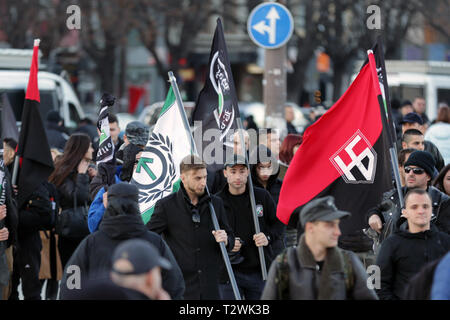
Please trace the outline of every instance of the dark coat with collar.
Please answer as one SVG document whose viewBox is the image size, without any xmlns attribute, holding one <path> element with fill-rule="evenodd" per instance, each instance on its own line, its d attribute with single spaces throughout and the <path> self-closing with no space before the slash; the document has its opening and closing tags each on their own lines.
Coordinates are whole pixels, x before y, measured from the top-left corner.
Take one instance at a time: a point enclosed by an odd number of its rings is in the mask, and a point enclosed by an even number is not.
<svg viewBox="0 0 450 320">
<path fill-rule="evenodd" d="M 234 245 L 234 237 L 233 232 L 228 223 L 222 200 L 218 197 L 205 194 L 200 198 L 196 207 L 200 215 L 200 224 L 195 224 L 192 219 L 192 212 L 193 206 L 186 192 L 182 183 L 178 191 L 160 200 L 156 203 L 154 211 L 150 220 L 147 224 L 148 229 L 162 235 L 172 251 L 182 271 L 186 287 L 184 298 L 189 300 L 210 299 L 214 300 L 220 299 L 219 290 L 219 271 L 224 265 L 219 245 L 212 234 L 214 227 L 209 206 L 209 200 L 213 204 L 220 228 L 226 231 L 228 238 L 227 250 L 231 251 Z"/>
<path fill-rule="evenodd" d="M 431 230 L 417 233 L 411 233 L 406 230 L 397 229 L 394 233 L 384 241 L 378 254 L 376 264 L 380 267 L 381 277 L 381 287 L 377 292 L 381 300 L 396 300 L 405 298 L 405 291 L 410 279 L 416 274 L 428 263 L 445 255 L 450 249 L 450 236 L 437 230 L 435 226 L 431 226 Z"/>
<path fill-rule="evenodd" d="M 347 290 L 345 278 L 346 274 L 343 254 L 343 250 L 337 247 L 327 249 L 326 257 L 321 271 L 319 271 L 314 257 L 306 243 L 304 234 L 300 240 L 298 247 L 291 247 L 287 249 L 287 260 L 289 272 L 288 284 L 289 288 L 289 300 L 378 300 L 377 296 L 375 292 L 367 287 L 367 274 L 359 258 L 352 252 L 346 250 L 351 266 L 352 286 Z M 278 271 L 280 267 L 278 260 L 275 260 L 270 268 L 266 285 L 261 298 L 263 300 L 275 300 L 280 299 L 278 284 L 276 280 Z"/>
<path fill-rule="evenodd" d="M 162 257 L 167 258 L 173 267 L 169 270 L 162 269 L 162 287 L 168 292 L 172 299 L 182 299 L 184 291 L 184 283 L 181 271 L 170 249 L 162 238 L 154 232 L 149 231 L 143 223 L 141 216 L 138 214 L 126 214 L 115 216 L 105 216 L 100 224 L 99 230 L 91 234 L 82 241 L 71 257 L 66 266 L 74 265 L 79 266 L 82 277 L 81 289 L 86 283 L 82 281 L 103 279 L 108 274 L 111 269 L 111 265 L 112 256 L 116 247 L 122 242 L 129 239 L 142 239 L 147 241 L 156 247 Z M 66 295 L 71 295 L 66 285 L 68 278 L 74 273 L 65 269 L 61 283 L 61 298 L 64 299 Z"/>
</svg>

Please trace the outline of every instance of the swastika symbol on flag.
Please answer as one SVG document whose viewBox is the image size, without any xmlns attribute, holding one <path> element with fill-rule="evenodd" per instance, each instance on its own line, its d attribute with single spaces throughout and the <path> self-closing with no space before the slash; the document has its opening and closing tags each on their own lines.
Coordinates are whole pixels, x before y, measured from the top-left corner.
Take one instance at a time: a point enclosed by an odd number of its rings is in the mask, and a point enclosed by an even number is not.
<svg viewBox="0 0 450 320">
<path fill-rule="evenodd" d="M 330 157 L 330 160 L 335 167 L 339 172 L 346 183 L 357 184 L 364 183 L 372 184 L 374 181 L 376 171 L 377 155 L 372 146 L 359 129 L 335 154 Z M 357 155 L 355 150 L 361 150 Z"/>
</svg>

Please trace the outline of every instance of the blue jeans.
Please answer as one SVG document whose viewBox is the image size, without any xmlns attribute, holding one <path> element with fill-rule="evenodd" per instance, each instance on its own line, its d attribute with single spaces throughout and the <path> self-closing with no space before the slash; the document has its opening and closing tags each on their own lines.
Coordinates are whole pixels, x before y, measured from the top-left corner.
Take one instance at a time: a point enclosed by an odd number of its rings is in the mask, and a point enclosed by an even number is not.
<svg viewBox="0 0 450 320">
<path fill-rule="evenodd" d="M 234 274 L 239 291 L 242 299 L 249 300 L 260 300 L 265 284 L 265 282 L 262 278 L 261 272 L 251 273 L 243 273 L 238 271 L 234 271 Z M 222 300 L 235 300 L 235 298 L 231 283 L 229 282 L 225 284 L 220 284 L 220 292 Z"/>
</svg>

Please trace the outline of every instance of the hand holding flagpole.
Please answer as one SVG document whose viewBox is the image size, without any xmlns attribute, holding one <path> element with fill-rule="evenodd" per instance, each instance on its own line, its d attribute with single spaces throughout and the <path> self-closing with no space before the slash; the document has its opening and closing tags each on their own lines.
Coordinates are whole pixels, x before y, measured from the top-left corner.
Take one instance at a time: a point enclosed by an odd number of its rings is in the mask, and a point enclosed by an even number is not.
<svg viewBox="0 0 450 320">
<path fill-rule="evenodd" d="M 179 92 L 175 76 L 171 70 L 168 74 L 169 76 L 169 80 L 172 86 L 177 102 L 178 107 L 180 108 L 180 112 L 182 115 L 185 129 L 189 134 L 191 146 L 191 153 L 198 155 L 197 149 L 190 129 L 189 124 L 184 108 L 180 93 Z M 224 242 L 219 242 L 219 244 L 229 277 L 236 300 L 241 300 L 240 292 L 239 292 L 232 268 L 226 248 Z M 220 228 L 214 208 L 212 204 L 212 201 L 208 201 L 209 206 L 214 228 L 217 232 Z M 211 195 L 208 188 L 206 185 L 206 191 L 209 197 Z"/>
</svg>

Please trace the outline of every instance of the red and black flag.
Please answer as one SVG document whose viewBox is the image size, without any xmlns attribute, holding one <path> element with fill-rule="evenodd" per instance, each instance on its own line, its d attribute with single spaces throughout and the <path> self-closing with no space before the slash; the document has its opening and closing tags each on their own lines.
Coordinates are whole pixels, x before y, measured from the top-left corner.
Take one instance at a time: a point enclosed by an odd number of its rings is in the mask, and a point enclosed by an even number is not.
<svg viewBox="0 0 450 320">
<path fill-rule="evenodd" d="M 42 182 L 46 181 L 54 169 L 53 162 L 45 130 L 39 110 L 40 102 L 40 97 L 38 87 L 38 60 L 39 40 L 35 40 L 28 84 L 23 110 L 21 122 L 21 128 L 18 145 L 18 155 L 20 158 L 20 168 L 18 182 L 18 205 L 20 208 Z"/>
<path fill-rule="evenodd" d="M 201 127 L 195 127 L 194 137 L 200 157 L 204 154 L 209 155 L 208 150 L 221 150 L 225 153 L 224 144 L 230 136 L 230 130 L 234 132 L 237 127 L 236 118 L 240 117 L 236 92 L 229 59 L 222 27 L 221 20 L 217 18 L 217 24 L 212 44 L 204 89 L 200 92 L 192 117 L 193 125 L 196 125 L 195 121 L 201 121 Z M 215 129 L 220 131 L 220 139 L 212 141 L 204 141 L 203 136 L 208 129 Z M 210 165 L 210 169 L 216 168 L 219 169 L 223 168 L 223 160 L 221 157 L 220 161 L 211 164 L 211 161 L 205 161 Z M 211 156 L 218 160 L 219 158 L 212 152 Z M 197 137 L 202 137 L 202 142 L 198 141 Z M 207 146 L 204 153 L 200 152 Z M 198 134 L 199 130 L 204 134 Z"/>
<path fill-rule="evenodd" d="M 387 121 L 373 54 L 370 50 L 368 62 L 363 66 L 355 80 L 340 99 L 314 124 L 305 131 L 302 144 L 296 153 L 288 169 L 282 186 L 277 209 L 277 216 L 283 223 L 295 226 L 298 220 L 298 214 L 292 214 L 294 210 L 304 205 L 314 198 L 329 195 L 334 196 L 336 205 L 339 209 L 348 211 L 352 214 L 351 218 L 343 220 L 340 226 L 344 235 L 358 232 L 367 227 L 365 216 L 369 208 L 373 207 L 378 204 L 384 192 L 392 188 L 391 169 L 389 158 L 390 139 L 387 130 Z"/>
<path fill-rule="evenodd" d="M 397 140 L 395 122 L 393 118 L 392 111 L 389 94 L 387 78 L 385 66 L 384 54 L 381 36 L 378 36 L 375 44 L 371 49 L 373 53 L 375 61 L 376 67 L 381 93 L 383 99 L 383 103 L 386 114 L 387 122 L 387 130 L 389 134 L 391 143 L 391 147 L 394 147 Z M 368 62 L 368 57 L 363 65 L 363 68 Z"/>
</svg>

